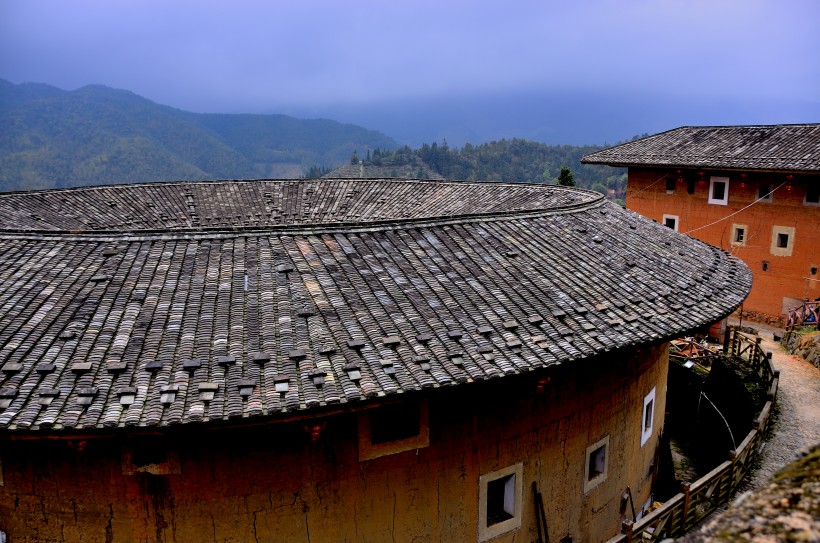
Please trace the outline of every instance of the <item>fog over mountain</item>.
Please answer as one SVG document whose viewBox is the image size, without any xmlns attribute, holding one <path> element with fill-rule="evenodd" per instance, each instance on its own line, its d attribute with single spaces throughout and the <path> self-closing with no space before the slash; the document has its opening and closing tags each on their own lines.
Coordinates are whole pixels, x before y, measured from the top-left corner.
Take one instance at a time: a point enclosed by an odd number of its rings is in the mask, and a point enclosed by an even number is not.
<svg viewBox="0 0 820 543">
<path fill-rule="evenodd" d="M 450 145 L 462 146 L 467 142 L 475 144 L 507 138 L 522 138 L 552 145 L 604 145 L 626 140 L 640 134 L 659 132 L 686 125 L 772 124 L 814 122 L 820 119 L 820 101 L 811 102 L 765 99 L 696 98 L 622 94 L 603 92 L 513 92 L 480 96 L 457 96 L 372 103 L 367 105 L 288 108 L 286 112 L 298 117 L 323 117 L 357 124 L 388 134 L 400 143 L 416 147 L 424 143 L 446 140 Z"/>
<path fill-rule="evenodd" d="M 555 144 L 599 144 L 688 125 L 805 123 L 820 121 L 820 31 L 820 2 L 813 0 L 616 0 L 483 2 L 420 0 L 371 1 L 299 0 L 219 2 L 205 0 L 145 1 L 74 0 L 65 3 L 42 0 L 5 0 L 0 3 L 0 77 L 13 83 L 38 82 L 73 91 L 93 83 L 131 91 L 156 103 L 191 112 L 221 114 L 286 114 L 301 118 L 327 118 L 380 131 L 405 144 L 447 140 L 450 146 L 515 137 Z"/>
</svg>

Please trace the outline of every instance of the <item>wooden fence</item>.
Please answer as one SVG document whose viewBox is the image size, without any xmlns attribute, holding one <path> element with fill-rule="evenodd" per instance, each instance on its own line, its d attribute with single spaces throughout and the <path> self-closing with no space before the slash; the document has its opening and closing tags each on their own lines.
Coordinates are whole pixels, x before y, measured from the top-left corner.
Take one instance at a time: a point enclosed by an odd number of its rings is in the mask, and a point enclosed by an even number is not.
<svg viewBox="0 0 820 543">
<path fill-rule="evenodd" d="M 785 330 L 790 331 L 800 327 L 804 327 L 820 329 L 820 302 L 816 301 L 805 301 L 800 306 L 793 308 L 788 311 L 788 316 Z"/>
<path fill-rule="evenodd" d="M 727 460 L 693 483 L 681 483 L 681 491 L 662 505 L 636 522 L 628 520 L 623 522 L 620 534 L 610 539 L 607 543 L 655 542 L 671 537 L 681 536 L 719 507 L 727 504 L 752 466 L 762 446 L 763 439 L 769 427 L 772 409 L 778 388 L 779 372 L 772 369 L 771 355 L 764 352 L 760 346 L 760 339 L 730 328 L 726 336 L 724 350 L 727 354 L 742 360 L 750 365 L 763 383 L 767 384 L 767 400 L 754 421 L 752 429 L 734 451 L 729 451 Z"/>
</svg>

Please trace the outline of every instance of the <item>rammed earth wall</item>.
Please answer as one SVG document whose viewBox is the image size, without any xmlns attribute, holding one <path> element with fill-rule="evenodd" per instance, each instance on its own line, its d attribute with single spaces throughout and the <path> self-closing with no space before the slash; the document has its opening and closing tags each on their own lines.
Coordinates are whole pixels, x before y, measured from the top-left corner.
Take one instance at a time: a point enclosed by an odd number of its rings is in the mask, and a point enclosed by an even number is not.
<svg viewBox="0 0 820 543">
<path fill-rule="evenodd" d="M 804 204 L 808 183 L 820 183 L 817 175 L 800 177 L 790 182 L 781 174 L 728 172 L 705 169 L 701 175 L 689 170 L 679 174 L 674 169 L 630 167 L 626 204 L 627 208 L 664 224 L 665 217 L 675 217 L 675 229 L 721 248 L 742 259 L 755 275 L 752 290 L 744 302 L 744 315 L 752 316 L 754 320 L 782 326 L 786 310 L 806 298 L 812 299 L 820 295 L 814 247 L 820 246 L 820 229 L 818 225 L 818 206 Z M 729 178 L 727 205 L 709 203 L 710 179 L 713 175 Z M 791 228 L 789 250 L 779 249 L 776 245 L 778 228 Z M 757 202 L 762 184 L 776 190 L 770 201 Z M 743 228 L 743 240 L 739 242 L 732 236 L 736 228 Z M 675 190 L 667 190 L 666 179 L 671 179 Z"/>
<path fill-rule="evenodd" d="M 0 449 L 4 486 L 0 486 L 0 527 L 15 543 L 70 541 L 96 542 L 281 541 L 477 541 L 480 476 L 521 463 L 523 504 L 520 528 L 506 532 L 493 542 L 531 542 L 536 536 L 531 484 L 535 482 L 543 494 L 551 541 L 569 535 L 576 541 L 603 541 L 618 531 L 621 522 L 620 499 L 628 485 L 638 506 L 649 498 L 653 474 L 651 468 L 662 426 L 667 375 L 667 346 L 661 345 L 611 354 L 522 376 L 434 391 L 424 395 L 429 404 L 429 446 L 364 461 L 360 460 L 356 412 L 240 429 L 205 430 L 193 427 L 173 429 L 158 437 L 142 436 L 5 441 Z M 602 483 L 584 493 L 586 448 L 608 436 L 608 474 Z M 643 398 L 655 387 L 655 425 L 648 441 L 641 446 Z M 322 428 L 313 442 L 308 431 L 315 424 Z M 158 475 L 133 470 L 135 462 Z"/>
</svg>

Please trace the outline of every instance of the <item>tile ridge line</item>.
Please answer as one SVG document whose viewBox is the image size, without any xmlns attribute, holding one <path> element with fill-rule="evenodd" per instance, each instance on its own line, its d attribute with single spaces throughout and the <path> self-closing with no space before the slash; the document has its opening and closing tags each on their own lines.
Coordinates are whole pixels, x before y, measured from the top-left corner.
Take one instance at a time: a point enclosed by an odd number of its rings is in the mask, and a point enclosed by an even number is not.
<svg viewBox="0 0 820 543">
<path fill-rule="evenodd" d="M 429 227 L 441 227 L 450 225 L 507 221 L 577 213 L 597 208 L 606 204 L 607 200 L 601 195 L 599 198 L 555 208 L 509 211 L 456 215 L 449 217 L 390 219 L 362 222 L 343 222 L 339 223 L 241 227 L 225 227 L 176 230 L 171 229 L 126 231 L 102 230 L 76 231 L 37 231 L 21 229 L 0 229 L 0 239 L 35 241 L 110 242 L 128 241 L 220 239 L 243 237 L 258 237 L 272 235 L 286 236 L 291 235 L 313 235 L 406 230 Z"/>
</svg>

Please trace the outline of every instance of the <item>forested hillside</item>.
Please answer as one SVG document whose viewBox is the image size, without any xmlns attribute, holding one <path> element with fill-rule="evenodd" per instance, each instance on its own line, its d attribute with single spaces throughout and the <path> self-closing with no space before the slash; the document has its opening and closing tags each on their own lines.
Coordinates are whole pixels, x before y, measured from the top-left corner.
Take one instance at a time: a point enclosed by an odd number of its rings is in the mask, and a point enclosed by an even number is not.
<svg viewBox="0 0 820 543">
<path fill-rule="evenodd" d="M 570 167 L 577 185 L 621 198 L 625 182 L 624 171 L 602 166 L 581 165 L 580 157 L 601 148 L 593 146 L 550 146 L 518 138 L 456 148 L 436 143 L 416 149 L 401 147 L 383 134 L 352 125 L 326 120 L 303 120 L 280 115 L 197 114 L 163 106 L 126 91 L 91 85 L 74 91 L 64 91 L 47 85 L 33 84 L 15 85 L 0 79 L 0 191 L 24 190 L 85 185 L 155 181 L 254 178 L 288 178 L 330 176 L 351 177 L 391 177 L 555 183 L 562 166 Z"/>
<path fill-rule="evenodd" d="M 476 145 L 467 144 L 462 148 L 451 148 L 446 144 L 425 144 L 419 149 L 414 150 L 404 147 L 392 152 L 377 149 L 362 156 L 359 152 L 352 156 L 350 162 L 356 166 L 348 165 L 326 174 L 326 176 L 365 177 L 405 177 L 438 178 L 477 181 L 483 180 L 517 182 L 556 183 L 562 167 L 568 167 L 573 174 L 575 185 L 601 192 L 617 199 L 623 198 L 627 170 L 602 166 L 581 164 L 580 160 L 583 155 L 602 149 L 598 146 L 552 146 L 520 139 L 511 139 Z"/>
<path fill-rule="evenodd" d="M 312 165 L 331 167 L 348 161 L 351 154 L 357 148 L 396 148 L 397 144 L 385 135 L 356 126 L 328 120 L 301 120 L 281 115 L 219 115 L 190 113 L 155 103 L 129 92 L 100 86 L 89 86 L 73 91 L 64 91 L 47 85 L 33 84 L 16 85 L 0 79 L 0 191 L 22 190 L 83 185 L 172 180 L 283 177 L 298 177 Z"/>
</svg>

